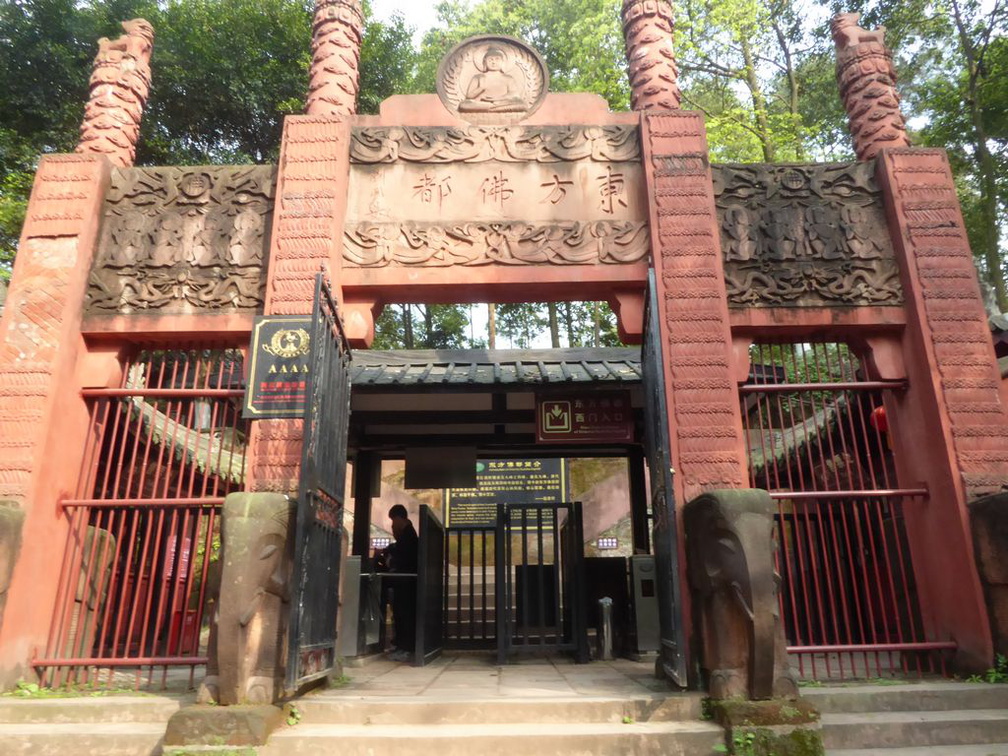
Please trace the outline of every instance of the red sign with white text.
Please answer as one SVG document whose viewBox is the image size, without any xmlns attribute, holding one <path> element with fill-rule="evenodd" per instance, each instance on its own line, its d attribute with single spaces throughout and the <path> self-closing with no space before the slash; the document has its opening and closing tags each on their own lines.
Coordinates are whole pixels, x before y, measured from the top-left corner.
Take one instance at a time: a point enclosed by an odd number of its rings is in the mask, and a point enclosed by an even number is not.
<svg viewBox="0 0 1008 756">
<path fill-rule="evenodd" d="M 536 435 L 538 443 L 628 443 L 634 441 L 633 414 L 629 392 L 625 391 L 593 392 L 567 396 L 559 395 L 537 396 L 536 411 Z"/>
</svg>

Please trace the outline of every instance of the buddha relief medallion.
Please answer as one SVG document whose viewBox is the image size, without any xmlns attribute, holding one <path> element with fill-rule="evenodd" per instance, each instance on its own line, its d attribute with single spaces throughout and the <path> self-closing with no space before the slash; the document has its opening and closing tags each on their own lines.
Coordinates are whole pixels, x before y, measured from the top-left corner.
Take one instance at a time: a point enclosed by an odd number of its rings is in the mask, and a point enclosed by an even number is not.
<svg viewBox="0 0 1008 756">
<path fill-rule="evenodd" d="M 517 39 L 503 36 L 485 35 L 468 38 L 452 49 L 440 63 L 437 78 L 437 91 L 442 102 L 450 112 L 474 124 L 511 124 L 520 122 L 532 114 L 542 103 L 548 91 L 548 72 L 541 56 L 529 46 Z"/>
</svg>

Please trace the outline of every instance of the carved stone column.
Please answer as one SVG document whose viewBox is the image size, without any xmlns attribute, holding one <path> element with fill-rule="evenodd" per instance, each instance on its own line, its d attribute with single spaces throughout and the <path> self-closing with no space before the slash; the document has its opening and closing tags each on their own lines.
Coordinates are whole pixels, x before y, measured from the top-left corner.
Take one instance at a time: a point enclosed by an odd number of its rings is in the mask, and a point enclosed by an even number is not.
<svg viewBox="0 0 1008 756">
<path fill-rule="evenodd" d="M 890 232 L 902 269 L 907 323 L 902 344 L 909 382 L 908 391 L 894 399 L 898 406 L 889 423 L 901 480 L 924 482 L 928 489 L 927 502 L 905 508 L 911 550 L 916 554 L 941 554 L 941 559 L 922 559 L 914 561 L 922 606 L 928 606 L 932 638 L 954 638 L 959 646 L 958 662 L 961 668 L 987 668 L 991 662 L 991 641 L 972 551 L 967 504 L 977 497 L 1001 491 L 1008 483 L 1008 408 L 1000 401 L 998 369 L 976 273 L 947 156 L 942 150 L 901 149 L 885 151 L 878 160 L 877 173 L 888 211 Z"/>
<path fill-rule="evenodd" d="M 874 159 L 880 149 L 906 147 L 910 146 L 903 115 L 900 110 L 900 98 L 896 88 L 896 74 L 891 53 L 884 44 L 884 26 L 871 32 L 858 26 L 859 13 L 845 13 L 836 15 L 830 23 L 836 51 L 836 74 L 841 95 L 849 120 L 849 124 L 858 160 Z"/>
<path fill-rule="evenodd" d="M 636 110 L 657 109 L 679 109 L 681 96 L 678 84 L 678 70 L 673 49 L 674 21 L 672 4 L 665 0 L 624 0 L 622 8 L 623 28 L 631 89 L 632 108 Z"/>
<path fill-rule="evenodd" d="M 688 501 L 706 490 L 746 486 L 747 464 L 730 329 L 720 238 L 704 126 L 700 114 L 681 111 L 642 113 L 642 143 L 649 195 L 653 258 L 657 282 L 658 308 L 665 361 L 665 378 L 677 502 Z"/>
<path fill-rule="evenodd" d="M 154 29 L 144 18 L 121 22 L 125 33 L 115 40 L 99 39 L 99 51 L 95 59 L 90 82 L 90 98 L 86 106 L 80 133 L 80 140 L 75 152 L 105 154 L 116 167 L 133 166 L 143 111 L 149 92 L 151 80 L 150 58 L 154 39 Z"/>
<path fill-rule="evenodd" d="M 288 116 L 285 120 L 278 178 L 264 311 L 271 315 L 308 315 L 312 309 L 315 275 L 325 267 L 338 290 L 349 167 L 350 126 L 348 121 L 333 117 Z M 251 490 L 292 494 L 296 491 L 301 453 L 301 420 L 261 420 L 253 423 L 249 455 Z"/>
<path fill-rule="evenodd" d="M 307 115 L 352 115 L 356 113 L 356 100 L 359 87 L 359 63 L 364 21 L 360 0 L 316 0 L 313 26 L 312 59 L 306 110 Z"/>
</svg>

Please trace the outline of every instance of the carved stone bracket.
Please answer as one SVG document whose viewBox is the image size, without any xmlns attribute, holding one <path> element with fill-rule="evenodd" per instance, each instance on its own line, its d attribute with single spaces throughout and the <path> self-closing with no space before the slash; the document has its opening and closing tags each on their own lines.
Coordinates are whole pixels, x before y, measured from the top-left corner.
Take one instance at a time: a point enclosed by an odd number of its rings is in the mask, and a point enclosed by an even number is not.
<svg viewBox="0 0 1008 756">
<path fill-rule="evenodd" d="M 724 165 L 712 167 L 721 234 L 728 298 L 731 306 L 813 306 L 898 305 L 904 301 L 897 268 L 872 163 L 826 165 Z"/>
<path fill-rule="evenodd" d="M 208 167 L 124 169 L 115 172 L 106 200 L 104 221 L 99 250 L 89 281 L 86 307 L 93 312 L 131 312 L 139 310 L 180 311 L 227 308 L 254 309 L 262 305 L 264 284 L 263 261 L 273 206 L 275 168 L 271 166 Z"/>
<path fill-rule="evenodd" d="M 650 247 L 649 231 L 645 222 L 607 221 L 583 222 L 572 221 L 545 225 L 509 222 L 447 225 L 361 223 L 347 229 L 343 256 L 345 266 L 352 267 L 419 266 L 434 267 L 460 265 L 475 266 L 492 264 L 541 265 L 625 264 L 645 259 Z"/>
<path fill-rule="evenodd" d="M 603 162 L 620 162 L 640 160 L 639 130 L 637 126 L 613 126 L 490 127 L 474 126 L 459 128 L 437 127 L 400 127 L 356 128 L 352 133 L 350 153 L 351 162 L 361 164 L 393 163 L 399 161 L 434 163 L 466 162 L 477 163 L 489 161 L 549 163 L 588 159 Z"/>
</svg>

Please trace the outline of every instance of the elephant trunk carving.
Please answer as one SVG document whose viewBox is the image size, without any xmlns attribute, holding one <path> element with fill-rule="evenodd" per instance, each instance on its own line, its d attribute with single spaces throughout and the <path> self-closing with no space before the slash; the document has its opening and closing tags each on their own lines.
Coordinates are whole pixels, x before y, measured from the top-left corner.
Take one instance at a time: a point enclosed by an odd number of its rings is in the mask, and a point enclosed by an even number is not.
<svg viewBox="0 0 1008 756">
<path fill-rule="evenodd" d="M 284 495 L 236 493 L 228 496 L 224 505 L 218 594 L 216 598 L 208 654 L 207 677 L 199 689 L 199 701 L 226 704 L 272 704 L 282 693 L 285 664 L 285 645 L 290 581 L 293 559 L 293 532 L 294 504 Z"/>
<path fill-rule="evenodd" d="M 700 629 L 704 667 L 709 677 L 710 695 L 717 699 L 744 696 L 755 700 L 797 696 L 797 684 L 788 666 L 777 597 L 778 581 L 774 568 L 773 503 L 765 491 L 750 489 L 734 489 L 707 493 L 690 502 L 684 510 L 689 572 Z"/>
</svg>

